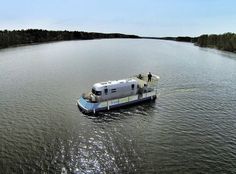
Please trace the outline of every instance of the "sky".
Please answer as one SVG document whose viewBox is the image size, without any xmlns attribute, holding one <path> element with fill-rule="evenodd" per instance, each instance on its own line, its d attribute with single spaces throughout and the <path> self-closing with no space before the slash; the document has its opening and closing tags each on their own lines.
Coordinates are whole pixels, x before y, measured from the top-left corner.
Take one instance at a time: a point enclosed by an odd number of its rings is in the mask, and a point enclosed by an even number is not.
<svg viewBox="0 0 236 174">
<path fill-rule="evenodd" d="M 228 32 L 236 32 L 236 0 L 0 0 L 0 30 L 7 29 L 11 30 L 18 29 L 25 29 L 34 28 L 36 29 L 81 31 L 98 32 L 106 32 L 111 33 L 115 32 L 129 34 L 134 34 L 142 36 L 151 36 L 155 37 L 172 36 L 198 36 L 202 34 L 216 34 Z"/>
</svg>

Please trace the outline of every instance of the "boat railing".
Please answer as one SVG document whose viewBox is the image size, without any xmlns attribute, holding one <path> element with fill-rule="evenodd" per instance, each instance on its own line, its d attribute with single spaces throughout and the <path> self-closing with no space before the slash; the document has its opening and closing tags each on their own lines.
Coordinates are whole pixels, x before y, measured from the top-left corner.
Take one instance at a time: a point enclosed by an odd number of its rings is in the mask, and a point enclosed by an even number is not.
<svg viewBox="0 0 236 174">
<path fill-rule="evenodd" d="M 143 98 L 152 97 L 156 95 L 158 93 L 156 92 L 158 91 L 154 90 L 150 92 L 147 92 L 140 94 L 129 96 L 122 98 L 115 99 L 111 100 L 104 101 L 99 104 L 98 107 L 107 107 L 108 111 L 112 105 L 122 104 L 133 101 L 138 100 Z"/>
<path fill-rule="evenodd" d="M 82 106 L 85 110 L 89 110 L 94 112 L 95 113 L 97 109 L 102 108 L 107 108 L 107 110 L 110 110 L 110 107 L 121 104 L 127 104 L 125 103 L 135 101 L 149 97 L 151 97 L 152 100 L 154 96 L 157 96 L 157 90 L 154 90 L 150 92 L 145 92 L 141 94 L 138 94 L 121 98 L 113 99 L 114 100 L 109 100 L 98 103 L 94 103 L 88 102 L 88 100 L 81 97 L 79 101 L 81 107 Z"/>
</svg>

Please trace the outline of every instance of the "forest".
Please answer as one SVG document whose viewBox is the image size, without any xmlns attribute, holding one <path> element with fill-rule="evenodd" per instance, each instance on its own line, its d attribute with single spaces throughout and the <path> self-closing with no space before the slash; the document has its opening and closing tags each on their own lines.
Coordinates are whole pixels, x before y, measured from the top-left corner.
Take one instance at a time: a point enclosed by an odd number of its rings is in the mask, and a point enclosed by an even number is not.
<svg viewBox="0 0 236 174">
<path fill-rule="evenodd" d="M 141 37 L 134 35 L 129 35 L 117 33 L 100 33 L 94 32 L 72 31 L 52 31 L 37 29 L 29 29 L 27 30 L 11 30 L 13 31 L 5 30 L 0 30 L 0 48 L 6 48 L 11 46 L 15 46 L 35 43 L 39 43 L 55 41 L 76 40 L 101 39 L 106 38 L 141 38 Z M 161 37 L 163 38 L 155 37 L 142 37 L 142 38 L 157 39 L 171 40 L 176 41 L 187 42 L 191 42 L 201 47 L 209 47 L 232 52 L 236 52 L 236 33 L 225 33 L 220 35 L 212 34 L 208 35 L 204 34 L 198 37 L 178 36 L 180 37 Z"/>
<path fill-rule="evenodd" d="M 222 50 L 233 52 L 236 52 L 236 34 L 232 33 L 223 33 L 225 34 L 218 35 L 214 34 L 208 35 L 203 35 L 199 36 L 197 40 L 196 45 L 203 47 L 209 47 L 216 48 Z"/>
<path fill-rule="evenodd" d="M 227 32 L 229 33 L 219 34 L 220 35 L 212 34 L 209 35 L 205 34 L 198 37 L 178 36 L 180 37 L 169 37 L 157 38 L 160 39 L 176 41 L 187 42 L 191 42 L 201 47 L 208 47 L 215 48 L 226 51 L 235 52 L 236 52 L 236 35 L 235 33 L 231 33 Z"/>
<path fill-rule="evenodd" d="M 74 40 L 84 40 L 93 39 L 114 38 L 139 38 L 138 36 L 132 35 L 128 35 L 117 33 L 99 33 L 93 32 L 73 31 L 52 31 L 37 29 L 30 29 L 26 30 L 15 30 L 11 31 L 7 30 L 0 31 L 0 48 L 6 48 L 11 46 L 15 46 L 27 44 L 38 43 L 55 41 Z"/>
</svg>

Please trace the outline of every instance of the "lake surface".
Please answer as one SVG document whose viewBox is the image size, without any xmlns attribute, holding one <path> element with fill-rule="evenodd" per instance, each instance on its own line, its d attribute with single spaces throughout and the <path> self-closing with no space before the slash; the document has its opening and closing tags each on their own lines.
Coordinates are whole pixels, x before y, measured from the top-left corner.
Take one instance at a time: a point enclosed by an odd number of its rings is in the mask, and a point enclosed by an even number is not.
<svg viewBox="0 0 236 174">
<path fill-rule="evenodd" d="M 0 173 L 122 173 L 236 173 L 236 54 L 224 52 L 206 48 L 200 48 L 188 43 L 183 43 L 157 40 L 135 39 L 113 39 L 109 40 L 69 41 L 19 47 L 0 50 Z M 149 71 L 160 76 L 159 90 L 160 94 L 155 103 L 148 103 L 101 114 L 95 117 L 83 115 L 76 106 L 76 101 L 83 92 L 90 90 L 92 83 L 125 78 L 135 74 Z"/>
</svg>

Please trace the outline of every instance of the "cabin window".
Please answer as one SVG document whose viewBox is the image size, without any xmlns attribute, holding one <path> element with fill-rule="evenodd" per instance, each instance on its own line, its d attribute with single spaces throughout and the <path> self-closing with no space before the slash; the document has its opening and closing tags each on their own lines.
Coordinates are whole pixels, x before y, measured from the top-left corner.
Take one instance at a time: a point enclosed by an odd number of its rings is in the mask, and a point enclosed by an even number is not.
<svg viewBox="0 0 236 174">
<path fill-rule="evenodd" d="M 115 93 L 116 91 L 116 89 L 111 89 L 111 93 Z"/>
<path fill-rule="evenodd" d="M 97 91 L 94 89 L 92 89 L 92 93 L 98 96 L 102 95 L 102 91 Z"/>
<path fill-rule="evenodd" d="M 108 90 L 109 89 L 104 89 L 105 96 L 106 94 L 107 96 Z"/>
<path fill-rule="evenodd" d="M 131 86 L 132 91 L 133 90 L 134 90 L 135 85 L 133 83 Z"/>
</svg>

